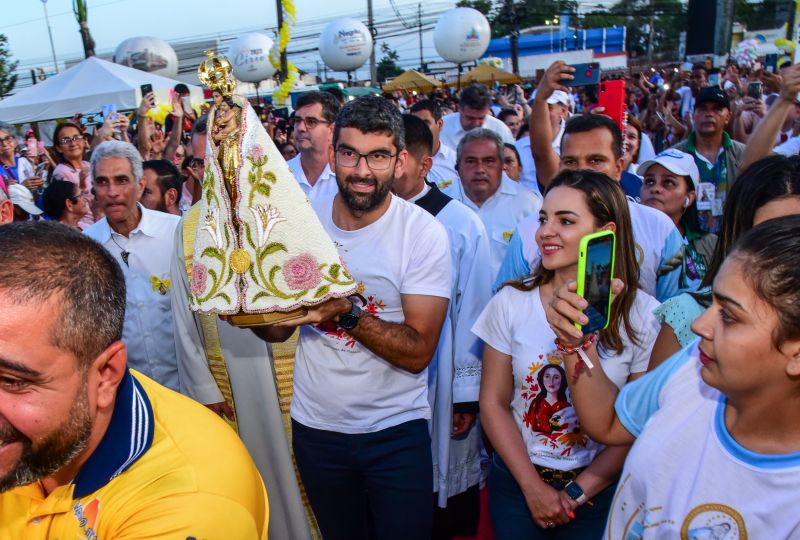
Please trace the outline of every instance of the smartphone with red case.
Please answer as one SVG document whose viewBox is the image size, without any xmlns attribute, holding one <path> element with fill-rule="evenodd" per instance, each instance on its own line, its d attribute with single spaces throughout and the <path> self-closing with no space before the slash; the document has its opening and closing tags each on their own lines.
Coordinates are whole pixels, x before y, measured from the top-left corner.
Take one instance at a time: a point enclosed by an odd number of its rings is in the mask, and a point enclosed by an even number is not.
<svg viewBox="0 0 800 540">
<path fill-rule="evenodd" d="M 625 80 L 608 80 L 600 83 L 598 97 L 598 107 L 604 107 L 603 114 L 609 116 L 624 132 L 626 107 L 625 102 Z"/>
</svg>

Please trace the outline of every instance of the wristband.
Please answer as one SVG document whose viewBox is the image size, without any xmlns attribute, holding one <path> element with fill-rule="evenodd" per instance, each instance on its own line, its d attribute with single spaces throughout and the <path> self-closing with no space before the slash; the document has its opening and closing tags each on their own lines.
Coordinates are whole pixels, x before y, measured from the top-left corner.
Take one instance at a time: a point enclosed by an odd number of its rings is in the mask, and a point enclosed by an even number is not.
<svg viewBox="0 0 800 540">
<path fill-rule="evenodd" d="M 556 338 L 554 342 L 557 350 L 567 355 L 574 354 L 578 354 L 581 359 L 589 369 L 593 369 L 594 365 L 584 351 L 589 349 L 592 345 L 596 343 L 599 333 L 594 332 L 581 344 L 577 347 L 571 348 L 564 345 Z"/>
</svg>

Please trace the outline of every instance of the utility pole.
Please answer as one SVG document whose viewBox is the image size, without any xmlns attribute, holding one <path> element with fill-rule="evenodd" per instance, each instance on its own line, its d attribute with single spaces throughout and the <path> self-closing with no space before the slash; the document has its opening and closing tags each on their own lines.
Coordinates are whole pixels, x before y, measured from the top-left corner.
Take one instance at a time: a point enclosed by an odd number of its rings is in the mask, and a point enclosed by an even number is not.
<svg viewBox="0 0 800 540">
<path fill-rule="evenodd" d="M 372 0 L 368 0 L 368 27 L 373 41 L 370 59 L 370 72 L 371 86 L 377 86 L 377 69 L 375 57 L 375 44 L 376 32 L 374 28 L 373 7 Z"/>
<path fill-rule="evenodd" d="M 284 80 L 288 77 L 287 54 L 285 50 L 280 53 L 280 73 L 279 78 L 282 82 Z M 277 39 L 280 46 L 280 31 L 283 25 L 283 17 L 281 0 L 276 0 L 278 34 Z"/>
<path fill-rule="evenodd" d="M 47 0 L 42 0 L 43 5 L 44 9 L 50 44 L 54 65 L 55 72 L 58 74 L 59 70 L 51 29 L 49 19 L 47 8 Z"/>
<path fill-rule="evenodd" d="M 653 53 L 654 26 L 655 12 L 654 14 L 655 7 L 652 0 L 649 1 L 650 15 L 648 29 L 649 29 L 648 36 L 648 42 L 647 57 L 648 65 L 652 65 Z"/>
<path fill-rule="evenodd" d="M 418 3 L 418 25 L 419 47 L 420 65 L 420 69 L 422 72 L 424 64 L 423 52 L 422 29 L 422 24 L 421 13 L 422 15 L 421 7 L 421 3 Z"/>
</svg>

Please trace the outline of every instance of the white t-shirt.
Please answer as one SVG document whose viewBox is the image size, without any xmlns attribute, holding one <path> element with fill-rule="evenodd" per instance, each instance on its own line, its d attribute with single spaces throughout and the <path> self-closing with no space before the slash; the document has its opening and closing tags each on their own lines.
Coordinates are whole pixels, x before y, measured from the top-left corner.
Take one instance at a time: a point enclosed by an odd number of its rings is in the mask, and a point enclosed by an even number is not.
<svg viewBox="0 0 800 540">
<path fill-rule="evenodd" d="M 427 175 L 427 180 L 436 184 L 442 189 L 448 185 L 450 185 L 458 180 L 458 174 L 455 168 L 456 160 L 456 151 L 441 142 L 439 149 L 436 154 L 432 156 L 432 166 Z"/>
<path fill-rule="evenodd" d="M 616 401 L 617 414 L 624 427 L 637 438 L 627 458 L 609 516 L 608 538 L 639 539 L 683 538 L 694 539 L 800 539 L 800 515 L 798 511 L 800 476 L 800 453 L 760 455 L 743 447 L 728 433 L 724 418 L 726 397 L 702 380 L 697 345 L 695 341 L 649 374 L 622 389 Z"/>
<path fill-rule="evenodd" d="M 430 419 L 430 411 L 427 398 L 427 371 L 414 374 L 394 366 L 370 351 L 333 323 L 302 326 L 295 359 L 294 390 L 290 416 L 300 423 L 311 428 L 352 434 L 374 432 L 416 419 Z M 449 298 L 451 290 L 451 263 L 447 233 L 441 224 L 424 210 L 391 194 L 390 208 L 376 222 L 355 231 L 340 230 L 333 222 L 331 205 L 323 201 L 313 206 L 325 229 L 337 246 L 342 260 L 350 272 L 364 287 L 363 298 L 367 301 L 364 311 L 385 321 L 399 323 L 404 322 L 401 295 L 424 295 Z"/>
<path fill-rule="evenodd" d="M 457 149 L 459 142 L 466 132 L 461 125 L 460 120 L 460 113 L 453 113 L 444 117 L 442 129 L 440 133 L 440 139 L 442 143 L 453 149 Z M 500 135 L 504 143 L 514 144 L 515 140 L 509 128 L 501 121 L 491 115 L 487 114 L 481 127 L 494 131 Z"/>
<path fill-rule="evenodd" d="M 541 196 L 536 173 L 536 167 L 531 147 L 530 135 L 526 135 L 518 140 L 514 143 L 520 155 L 520 159 L 522 170 L 520 181 L 523 185 Z M 552 141 L 552 147 L 554 152 L 558 155 L 560 155 L 561 144 L 566 122 L 562 121 L 560 129 Z"/>
<path fill-rule="evenodd" d="M 494 296 L 473 327 L 473 332 L 495 350 L 511 356 L 514 382 L 513 398 L 510 404 L 512 415 L 521 433 L 531 460 L 536 465 L 563 470 L 570 470 L 588 465 L 602 447 L 583 434 L 571 401 L 562 355 L 555 348 L 555 333 L 549 328 L 538 289 L 523 292 L 507 285 Z M 659 330 L 659 324 L 651 312 L 659 305 L 655 299 L 638 290 L 631 314 L 631 324 L 637 331 L 638 345 L 633 345 L 622 328 L 623 354 L 600 352 L 600 362 L 605 373 L 619 387 L 623 386 L 631 373 L 646 372 L 651 349 Z"/>
</svg>

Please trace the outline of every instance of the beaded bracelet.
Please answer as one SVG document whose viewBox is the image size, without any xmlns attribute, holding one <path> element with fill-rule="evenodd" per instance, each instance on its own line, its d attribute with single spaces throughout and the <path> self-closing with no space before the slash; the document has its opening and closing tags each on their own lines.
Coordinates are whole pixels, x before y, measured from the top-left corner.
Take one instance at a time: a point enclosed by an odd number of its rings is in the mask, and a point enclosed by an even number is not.
<svg viewBox="0 0 800 540">
<path fill-rule="evenodd" d="M 568 355 L 577 353 L 581 359 L 589 369 L 593 369 L 594 366 L 585 351 L 597 342 L 599 334 L 597 331 L 589 335 L 588 339 L 578 346 L 574 348 L 568 347 L 564 345 L 556 338 L 554 341 L 556 348 L 558 351 Z"/>
</svg>

